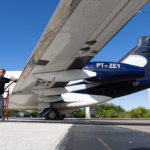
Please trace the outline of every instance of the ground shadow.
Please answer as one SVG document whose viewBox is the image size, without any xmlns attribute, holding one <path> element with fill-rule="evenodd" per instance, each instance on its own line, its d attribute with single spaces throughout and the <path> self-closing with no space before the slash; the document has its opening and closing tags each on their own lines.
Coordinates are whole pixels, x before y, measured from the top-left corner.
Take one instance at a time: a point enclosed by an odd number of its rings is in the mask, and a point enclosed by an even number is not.
<svg viewBox="0 0 150 150">
<path fill-rule="evenodd" d="M 150 148 L 144 147 L 140 147 L 138 148 L 133 148 L 128 150 L 150 150 Z"/>
</svg>

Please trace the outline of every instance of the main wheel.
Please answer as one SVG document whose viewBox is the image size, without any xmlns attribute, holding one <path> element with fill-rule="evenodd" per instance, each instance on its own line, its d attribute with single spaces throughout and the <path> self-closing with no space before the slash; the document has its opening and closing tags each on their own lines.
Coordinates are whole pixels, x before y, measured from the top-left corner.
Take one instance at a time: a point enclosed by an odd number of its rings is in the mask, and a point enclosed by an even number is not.
<svg viewBox="0 0 150 150">
<path fill-rule="evenodd" d="M 59 114 L 58 115 L 58 111 L 54 109 L 52 109 L 49 113 L 46 118 L 48 119 L 46 120 L 53 120 L 57 119 Z"/>
</svg>

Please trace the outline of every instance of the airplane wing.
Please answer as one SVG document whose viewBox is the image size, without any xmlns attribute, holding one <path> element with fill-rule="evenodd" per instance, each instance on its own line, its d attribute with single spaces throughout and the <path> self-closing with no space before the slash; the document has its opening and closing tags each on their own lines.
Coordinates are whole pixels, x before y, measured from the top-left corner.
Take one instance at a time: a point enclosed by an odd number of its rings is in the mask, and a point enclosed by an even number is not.
<svg viewBox="0 0 150 150">
<path fill-rule="evenodd" d="M 21 75 L 16 85 L 10 98 L 10 104 L 13 106 L 17 105 L 16 109 L 36 109 L 39 103 L 39 99 L 44 96 L 52 96 L 59 95 L 63 93 L 67 92 L 65 88 L 69 81 L 78 79 L 77 75 L 85 76 L 85 72 L 82 72 L 82 68 L 105 46 L 130 20 L 133 17 L 139 12 L 141 8 L 145 6 L 150 0 L 61 0 L 53 16 L 47 26 L 43 34 L 34 50 Z M 59 99 L 61 101 L 58 97 L 54 97 L 54 101 Z"/>
</svg>

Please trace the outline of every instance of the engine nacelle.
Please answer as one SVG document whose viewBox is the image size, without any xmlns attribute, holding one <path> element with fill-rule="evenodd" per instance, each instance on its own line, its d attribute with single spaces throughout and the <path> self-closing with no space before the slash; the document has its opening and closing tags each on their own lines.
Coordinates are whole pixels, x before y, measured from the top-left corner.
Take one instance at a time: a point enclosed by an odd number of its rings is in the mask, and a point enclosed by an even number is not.
<svg viewBox="0 0 150 150">
<path fill-rule="evenodd" d="M 107 83 L 116 82 L 131 80 L 142 78 L 144 77 L 145 73 L 145 72 L 144 68 L 131 65 L 127 64 L 120 63 L 108 62 L 89 62 L 84 68 L 84 70 L 87 70 L 92 71 L 97 73 L 97 76 L 91 78 L 85 79 L 86 81 L 91 82 Z"/>
</svg>

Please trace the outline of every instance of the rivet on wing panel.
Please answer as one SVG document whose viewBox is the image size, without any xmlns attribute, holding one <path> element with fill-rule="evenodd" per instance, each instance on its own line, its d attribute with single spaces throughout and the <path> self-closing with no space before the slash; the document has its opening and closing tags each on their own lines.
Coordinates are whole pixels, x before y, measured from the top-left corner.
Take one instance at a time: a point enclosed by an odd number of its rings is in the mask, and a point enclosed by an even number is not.
<svg viewBox="0 0 150 150">
<path fill-rule="evenodd" d="M 84 16 L 87 17 L 92 17 L 98 13 L 101 9 L 103 5 L 103 1 L 101 0 L 93 0 L 89 2 L 85 7 L 83 11 Z"/>
</svg>

